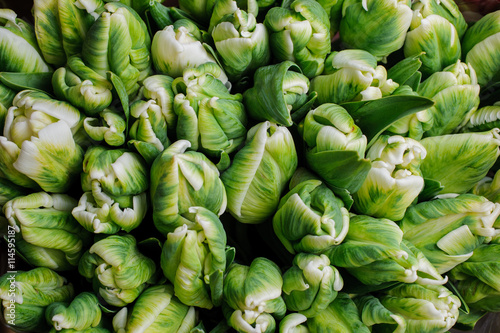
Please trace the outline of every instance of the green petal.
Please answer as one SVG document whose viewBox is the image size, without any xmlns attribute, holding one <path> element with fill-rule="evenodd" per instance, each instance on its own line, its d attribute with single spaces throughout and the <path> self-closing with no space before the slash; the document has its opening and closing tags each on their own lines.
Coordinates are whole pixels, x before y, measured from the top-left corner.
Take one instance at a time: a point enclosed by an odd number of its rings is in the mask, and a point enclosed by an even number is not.
<svg viewBox="0 0 500 333">
<path fill-rule="evenodd" d="M 420 141 L 427 151 L 426 157 L 421 165 L 422 174 L 424 178 L 439 181 L 444 188 L 440 193 L 464 193 L 468 191 L 487 174 L 488 170 L 492 167 L 498 157 L 500 141 L 498 141 L 498 132 L 494 129 L 488 132 L 453 134 L 426 138 Z M 462 181 L 456 182 L 457 176 Z"/>
<path fill-rule="evenodd" d="M 403 46 L 407 31 L 410 25 L 412 15 L 412 11 L 406 1 L 397 1 L 387 0 L 379 1 L 369 0 L 367 1 L 352 1 L 344 3 L 342 11 L 342 20 L 340 24 L 340 32 L 341 40 L 351 48 L 362 49 L 367 51 L 374 55 L 378 59 L 382 59 Z"/>
<path fill-rule="evenodd" d="M 404 49 L 405 56 L 407 57 L 425 52 L 420 58 L 422 62 L 421 71 L 425 74 L 429 75 L 435 72 L 440 71 L 446 67 L 454 63 L 460 58 L 461 50 L 459 36 L 454 26 L 447 20 L 438 15 L 431 15 L 421 20 L 420 25 L 408 32 L 405 42 Z"/>
<path fill-rule="evenodd" d="M 297 155 L 291 134 L 286 128 L 267 122 L 256 125 L 249 130 L 246 144 L 235 156 L 232 164 L 221 176 L 227 191 L 229 212 L 241 222 L 248 223 L 260 223 L 272 215 L 278 204 L 281 194 L 296 168 L 297 164 Z"/>
</svg>

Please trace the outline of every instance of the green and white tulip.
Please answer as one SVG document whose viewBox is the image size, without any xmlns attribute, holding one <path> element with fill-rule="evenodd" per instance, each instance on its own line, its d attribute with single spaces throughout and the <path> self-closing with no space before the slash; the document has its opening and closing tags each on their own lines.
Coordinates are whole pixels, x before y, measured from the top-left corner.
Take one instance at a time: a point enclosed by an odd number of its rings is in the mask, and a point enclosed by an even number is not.
<svg viewBox="0 0 500 333">
<path fill-rule="evenodd" d="M 377 65 L 377 58 L 365 50 L 355 49 L 349 49 L 330 53 L 326 59 L 324 71 L 319 75 L 312 78 L 310 90 L 318 92 L 318 98 L 317 100 L 319 104 L 330 103 L 340 104 L 346 102 L 358 100 L 369 100 L 378 99 L 391 94 L 400 85 L 387 78 L 387 70 L 381 65 Z"/>
<path fill-rule="evenodd" d="M 383 60 L 389 55 L 403 46 L 410 24 L 412 16 L 411 4 L 409 0 L 343 0 L 342 17 L 339 31 L 341 40 L 348 48 L 361 49 L 368 51 L 379 60 Z"/>
<path fill-rule="evenodd" d="M 117 147 L 123 145 L 125 141 L 126 121 L 123 113 L 113 108 L 106 108 L 98 114 L 93 117 L 86 117 L 83 123 L 83 126 L 86 132 L 91 139 L 97 142 L 103 142 L 111 146 Z"/>
<path fill-rule="evenodd" d="M 172 130 L 175 129 L 176 121 L 176 117 L 173 111 L 173 104 L 174 94 L 172 89 L 173 78 L 166 75 L 150 75 L 142 83 L 142 87 L 140 92 L 143 100 L 149 100 L 154 102 L 160 109 L 162 114 L 166 121 L 168 130 Z"/>
<path fill-rule="evenodd" d="M 219 177 L 219 172 L 217 168 L 204 154 L 193 151 L 186 151 L 190 146 L 189 141 L 179 139 L 162 152 L 154 161 L 151 168 L 151 188 L 150 193 L 153 217 L 156 228 L 165 236 L 185 224 L 189 226 L 193 224 L 192 218 L 195 214 L 189 212 L 190 207 L 199 206 L 206 208 L 219 216 L 225 211 L 227 203 L 226 190 L 223 183 Z"/>
<path fill-rule="evenodd" d="M 35 189 L 40 188 L 48 192 L 65 192 L 82 170 L 83 150 L 75 141 L 74 136 L 82 126 L 82 118 L 79 111 L 68 103 L 53 99 L 47 94 L 40 91 L 30 90 L 25 90 L 18 93 L 14 99 L 13 106 L 9 108 L 5 121 L 4 136 L 0 136 L 0 166 L 4 177 L 18 185 Z"/>
<path fill-rule="evenodd" d="M 308 172 L 303 169 L 298 169 L 292 178 L 290 184 L 290 191 L 282 198 L 272 221 L 275 233 L 287 250 L 293 254 L 302 252 L 313 253 L 319 253 L 342 242 L 349 230 L 349 213 L 341 199 L 337 198 L 334 194 L 323 182 L 308 174 L 300 175 Z"/>
<path fill-rule="evenodd" d="M 178 120 L 173 108 L 174 94 L 172 90 L 172 84 L 173 78 L 165 75 L 154 75 L 147 78 L 143 81 L 143 86 L 140 91 L 142 98 L 135 101 L 130 105 L 130 113 L 133 118 L 133 122 L 129 129 L 129 135 L 130 139 L 128 142 L 129 146 L 133 146 L 150 165 L 154 160 L 164 149 L 170 145 L 169 133 L 175 133 L 175 127 Z"/>
<path fill-rule="evenodd" d="M 427 152 L 425 159 L 421 162 L 420 169 L 425 180 L 426 179 L 437 181 L 444 187 L 438 194 L 453 193 L 466 193 L 476 185 L 480 180 L 484 178 L 497 159 L 500 153 L 499 147 L 500 143 L 499 129 L 495 128 L 490 131 L 469 133 L 452 134 L 426 138 L 420 141 Z M 456 182 L 457 176 L 460 181 Z"/>
<path fill-rule="evenodd" d="M 191 100 L 197 103 L 206 98 L 217 97 L 227 99 L 239 100 L 241 98 L 240 94 L 230 94 L 230 83 L 221 79 L 221 75 L 225 75 L 220 66 L 213 62 L 207 62 L 192 68 L 185 68 L 181 77 L 176 77 L 172 83 L 172 88 L 175 96 L 182 94 Z"/>
<path fill-rule="evenodd" d="M 370 169 L 370 161 L 364 158 L 367 144 L 367 139 L 346 110 L 337 104 L 326 103 L 310 111 L 299 125 L 298 130 L 306 145 L 306 159 L 308 167 L 322 178 L 328 186 L 334 189 L 347 189 L 350 193 L 354 193 L 360 188 Z"/>
<path fill-rule="evenodd" d="M 19 330 L 34 332 L 43 332 L 49 329 L 45 319 L 45 311 L 47 307 L 54 302 L 67 302 L 72 300 L 74 295 L 74 289 L 72 284 L 68 282 L 65 278 L 48 268 L 42 267 L 38 267 L 28 271 L 18 271 L 14 273 L 5 274 L 0 277 L 0 299 L 2 300 L 3 316 L 7 323 L 14 323 L 13 327 Z"/>
<path fill-rule="evenodd" d="M 3 7 L 0 11 L 0 46 L 2 50 L 0 57 L 0 72 L 21 72 L 25 73 L 46 72 L 50 72 L 51 68 L 45 61 L 38 45 L 33 26 L 29 23 L 21 19 L 17 18 L 17 14 L 13 11 Z"/>
<path fill-rule="evenodd" d="M 162 30 L 155 33 L 151 47 L 152 58 L 156 71 L 162 74 L 175 78 L 183 76 L 185 69 L 197 67 L 206 63 L 212 63 L 217 64 L 217 60 L 213 56 L 206 48 L 202 40 L 201 32 L 194 23 L 186 19 L 176 21 L 173 25 L 167 26 Z M 228 80 L 225 73 L 222 70 L 218 78 L 225 84 Z"/>
<path fill-rule="evenodd" d="M 147 288 L 139 297 L 130 310 L 126 306 L 116 313 L 112 321 L 114 332 L 119 333 L 145 332 L 160 333 L 190 332 L 195 327 L 197 320 L 197 314 L 194 307 L 190 307 L 184 304 L 174 295 L 174 291 L 171 285 L 166 284 L 162 285 L 155 285 Z"/>
<path fill-rule="evenodd" d="M 322 311 L 336 298 L 338 293 L 343 287 L 343 280 L 339 272 L 334 266 L 330 265 L 329 259 L 324 255 L 317 255 L 304 253 L 300 253 L 295 256 L 292 267 L 283 273 L 283 298 L 289 311 L 297 311 L 309 318 L 314 317 Z"/>
<path fill-rule="evenodd" d="M 238 332 L 264 332 L 269 333 L 274 332 L 276 325 L 276 320 L 283 318 L 286 312 L 286 305 L 281 295 L 282 291 L 283 281 L 280 269 L 275 263 L 264 257 L 257 257 L 251 262 L 249 266 L 233 263 L 228 269 L 224 279 L 223 304 L 223 312 L 227 320 L 227 323 Z"/>
<path fill-rule="evenodd" d="M 100 0 L 80 0 L 76 1 L 62 0 L 44 0 L 33 2 L 33 8 L 34 26 L 37 40 L 44 58 L 48 63 L 57 67 L 65 66 L 68 57 L 81 53 L 84 41 L 91 26 L 99 16 L 103 9 L 104 1 Z"/>
<path fill-rule="evenodd" d="M 102 313 L 97 296 L 90 292 L 82 292 L 75 297 L 70 303 L 66 302 L 54 302 L 48 306 L 45 312 L 45 316 L 48 322 L 58 331 L 65 329 L 73 329 L 77 331 L 81 331 L 98 326 L 100 324 L 102 317 Z"/>
<path fill-rule="evenodd" d="M 328 256 L 332 265 L 336 267 L 343 267 L 363 284 L 368 285 L 379 285 L 389 282 L 397 282 L 427 284 L 443 284 L 447 282 L 447 278 L 443 278 L 425 257 L 422 252 L 403 239 L 403 232 L 395 222 L 384 218 L 376 218 L 369 216 L 357 215 L 350 218 L 349 232 L 342 243 L 329 249 L 323 253 Z"/>
<path fill-rule="evenodd" d="M 463 38 L 462 45 L 462 58 L 473 67 L 477 75 L 477 82 L 481 87 L 485 87 L 490 84 L 494 84 L 500 80 L 500 56 L 497 51 L 500 46 L 500 11 L 496 10 L 486 15 L 468 29 Z"/>
<path fill-rule="evenodd" d="M 474 254 L 468 259 L 454 268 L 450 272 L 450 278 L 454 283 L 467 305 L 472 308 L 478 310 L 494 312 L 498 312 L 500 308 L 499 293 L 500 295 L 500 281 L 497 272 L 500 266 L 499 258 L 500 250 L 500 244 L 483 244 L 474 250 Z"/>
<path fill-rule="evenodd" d="M 247 117 L 244 106 L 241 100 L 221 99 L 217 97 L 202 100 L 199 105 L 198 116 L 198 126 L 199 134 L 200 150 L 210 156 L 223 156 L 231 153 L 237 150 L 245 140 L 247 131 Z"/>
<path fill-rule="evenodd" d="M 90 27 L 83 42 L 80 55 L 69 56 L 66 67 L 61 67 L 56 70 L 52 79 L 55 93 L 60 98 L 64 98 L 83 110 L 87 115 L 91 116 L 103 110 L 111 104 L 115 90 L 109 78 L 110 73 L 114 74 L 122 83 L 126 92 L 130 96 L 135 96 L 140 86 L 140 82 L 152 73 L 152 63 L 150 51 L 151 41 L 145 23 L 135 11 L 127 5 L 114 1 L 105 4 L 95 21 Z"/>
<path fill-rule="evenodd" d="M 361 214 L 386 218 L 397 222 L 402 219 L 406 210 L 418 196 L 424 187 L 424 180 L 420 171 L 420 164 L 426 155 L 426 150 L 418 141 L 400 136 L 381 135 L 370 148 L 365 156 L 371 160 L 371 168 L 365 180 L 360 188 L 354 195 L 354 209 Z"/>
<path fill-rule="evenodd" d="M 312 106 L 312 93 L 309 92 L 310 81 L 306 76 L 302 74 L 300 68 L 291 61 L 285 61 L 278 64 L 261 67 L 257 70 L 254 76 L 254 85 L 245 91 L 243 95 L 245 107 L 250 117 L 259 121 L 263 121 L 267 120 L 288 127 L 294 123 L 298 123 L 305 114 Z"/>
<path fill-rule="evenodd" d="M 191 144 L 190 149 L 200 151 L 211 157 L 218 158 L 225 164 L 224 160 L 228 159 L 227 155 L 237 149 L 245 141 L 246 133 L 247 117 L 243 103 L 241 94 L 230 94 L 229 90 L 220 80 L 215 77 L 217 67 L 206 64 L 192 71 L 187 69 L 182 80 L 178 79 L 174 80 L 174 90 L 176 94 L 174 100 L 174 109 L 177 119 L 176 136 L 178 140 L 188 140 Z M 227 168 L 227 164 L 223 167 L 217 166 L 221 169 Z"/>
<path fill-rule="evenodd" d="M 211 34 L 215 26 L 225 18 L 233 15 L 239 10 L 243 11 L 256 17 L 259 13 L 259 4 L 260 0 L 215 0 L 213 10 L 210 14 L 210 21 L 208 27 L 208 33 Z"/>
<path fill-rule="evenodd" d="M 424 133 L 424 136 L 435 136 L 452 133 L 457 131 L 466 124 L 473 112 L 477 110 L 480 101 L 479 97 L 480 87 L 473 67 L 459 60 L 456 63 L 447 67 L 442 71 L 434 73 L 420 84 L 417 91 L 419 95 L 432 99 L 436 103 L 427 111 L 431 112 L 433 125 L 429 130 Z"/>
<path fill-rule="evenodd" d="M 153 260 L 147 257 L 139 251 L 135 238 L 130 233 L 123 236 L 112 235 L 98 241 L 83 255 L 79 263 L 78 271 L 82 276 L 91 281 L 94 287 L 94 291 L 100 295 L 104 301 L 113 306 L 122 307 L 130 303 L 134 302 L 144 289 L 150 284 L 155 283 L 155 276 L 156 266 Z"/>
<path fill-rule="evenodd" d="M 239 222 L 254 224 L 262 223 L 273 214 L 278 206 L 281 196 L 297 167 L 298 161 L 297 153 L 291 132 L 287 128 L 267 121 L 253 126 L 248 132 L 245 144 L 236 154 L 230 167 L 222 173 L 221 178 L 227 192 L 227 209 Z"/>
<path fill-rule="evenodd" d="M 453 24 L 441 16 L 437 15 L 430 15 L 424 18 L 419 11 L 413 11 L 413 16 L 412 23 L 406 37 L 404 47 L 404 53 L 406 57 L 409 57 L 423 53 L 420 57 L 422 64 L 420 71 L 427 76 L 435 72 L 441 71 L 445 68 L 457 62 L 461 55 L 461 49 L 459 36 Z"/>
<path fill-rule="evenodd" d="M 86 65 L 80 56 L 75 55 L 68 58 L 67 62 L 65 67 L 59 67 L 54 73 L 52 79 L 52 85 L 56 96 L 61 99 L 67 101 L 84 112 L 87 116 L 94 116 L 111 105 L 113 98 L 113 85 L 106 77 Z"/>
<path fill-rule="evenodd" d="M 119 197 L 125 195 L 132 195 L 141 193 L 147 190 L 148 186 L 148 175 L 147 168 L 141 157 L 125 149 L 110 149 L 100 146 L 96 146 L 87 150 L 85 155 L 84 166 L 82 177 L 82 190 L 89 191 L 93 189 L 93 185 L 96 184 L 105 192 L 114 197 Z"/>
<path fill-rule="evenodd" d="M 234 13 L 223 17 L 214 27 L 211 33 L 215 48 L 224 69 L 231 81 L 236 83 L 241 79 L 251 78 L 256 69 L 269 63 L 271 58 L 271 53 L 269 45 L 269 38 L 267 30 L 263 23 L 258 23 L 255 17 L 252 13 L 248 13 L 238 8 Z"/>
<path fill-rule="evenodd" d="M 71 214 L 72 209 L 77 205 L 76 200 L 65 194 L 51 194 L 44 192 L 40 192 L 18 197 L 4 204 L 3 212 L 9 223 L 16 230 L 16 249 L 29 264 L 40 267 L 47 267 L 56 271 L 73 270 L 78 264 L 80 258 L 91 242 L 91 236 L 78 223 Z"/>
<path fill-rule="evenodd" d="M 495 221 L 500 215 L 500 204 L 492 202 L 483 197 L 471 194 L 464 194 L 454 197 L 437 199 L 420 203 L 409 208 L 400 224 L 405 239 L 409 241 L 422 252 L 441 274 L 447 272 L 473 255 L 475 249 L 489 239 L 499 234 L 500 230 L 496 228 Z"/>
<path fill-rule="evenodd" d="M 89 29 L 82 48 L 82 59 L 85 64 L 100 75 L 106 77 L 108 71 L 114 73 L 122 82 L 128 95 L 133 96 L 137 93 L 141 82 L 152 73 L 151 40 L 145 23 L 133 9 L 119 2 L 109 2 L 104 5 L 104 10 Z"/>
<path fill-rule="evenodd" d="M 406 324 L 406 328 L 404 332 L 412 333 L 423 332 L 442 333 L 446 332 L 455 325 L 459 316 L 459 308 L 461 305 L 460 299 L 444 286 L 436 285 L 402 284 L 383 292 L 385 295 L 380 297 L 381 304 L 389 311 L 398 316 L 403 318 Z"/>
<path fill-rule="evenodd" d="M 461 39 L 465 33 L 468 27 L 467 23 L 459 7 L 455 1 L 451 0 L 417 0 L 412 2 L 412 10 L 418 12 L 421 17 L 425 18 L 431 15 L 438 15 L 444 18 L 453 24 L 457 32 L 459 39 Z"/>
<path fill-rule="evenodd" d="M 216 214 L 203 207 L 189 207 L 189 213 L 194 214 L 193 222 L 189 225 L 185 224 L 168 233 L 161 256 L 161 265 L 164 274 L 173 285 L 175 294 L 181 302 L 187 305 L 210 309 L 221 304 L 224 272 L 226 267 L 226 233 L 222 224 Z"/>
<path fill-rule="evenodd" d="M 268 30 L 271 49 L 274 58 L 280 62 L 288 60 L 297 64 L 301 69 L 303 74 L 309 78 L 313 78 L 323 72 L 325 59 L 331 50 L 330 23 L 328 15 L 324 8 L 317 1 L 311 0 L 297 0 L 288 2 L 286 6 L 270 8 L 265 17 L 264 23 Z"/>
<path fill-rule="evenodd" d="M 146 214 L 148 205 L 146 192 L 149 188 L 149 175 L 147 166 L 143 159 L 137 154 L 124 149 L 109 149 L 99 146 L 93 146 L 87 150 L 83 163 L 84 168 L 81 178 L 82 189 L 85 193 L 81 197 L 79 202 L 72 212 L 77 221 L 87 230 L 94 233 L 114 234 L 121 230 L 128 232 L 138 227 Z"/>
</svg>

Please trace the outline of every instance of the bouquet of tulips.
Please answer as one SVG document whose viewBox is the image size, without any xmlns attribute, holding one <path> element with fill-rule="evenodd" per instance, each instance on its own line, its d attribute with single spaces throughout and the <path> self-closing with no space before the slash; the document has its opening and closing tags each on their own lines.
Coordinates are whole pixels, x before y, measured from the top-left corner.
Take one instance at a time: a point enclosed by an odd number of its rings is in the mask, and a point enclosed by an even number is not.
<svg viewBox="0 0 500 333">
<path fill-rule="evenodd" d="M 435 333 L 473 329 L 480 320 L 500 310 L 500 6 L 482 4 L 482 15 L 473 20 L 465 13 L 481 11 L 472 4 L 449 0 L 182 0 L 174 4 L 153 0 L 35 0 L 25 17 L 8 8 L 0 8 L 0 228 L 2 249 L 6 259 L 0 275 L 1 322 L 17 332 L 153 333 L 166 332 L 244 332 Z"/>
</svg>

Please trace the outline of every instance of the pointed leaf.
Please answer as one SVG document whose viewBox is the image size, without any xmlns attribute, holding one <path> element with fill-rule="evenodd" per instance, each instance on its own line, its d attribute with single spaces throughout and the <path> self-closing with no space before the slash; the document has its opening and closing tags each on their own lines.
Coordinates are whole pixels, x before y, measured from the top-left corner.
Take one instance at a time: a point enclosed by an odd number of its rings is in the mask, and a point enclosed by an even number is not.
<svg viewBox="0 0 500 333">
<path fill-rule="evenodd" d="M 236 254 L 236 250 L 234 247 L 230 246 L 226 246 L 226 271 L 233 262 Z"/>
<path fill-rule="evenodd" d="M 52 94 L 52 72 L 34 73 L 0 72 L 0 82 L 12 89 L 16 91 L 19 91 L 27 89 L 31 89 L 40 90 L 47 93 Z"/>
<path fill-rule="evenodd" d="M 368 102 L 354 112 L 347 110 L 368 140 L 368 147 L 370 147 L 380 134 L 392 124 L 399 119 L 406 116 L 429 108 L 433 106 L 434 102 L 430 99 L 424 97 L 408 95 L 393 95 Z"/>
<path fill-rule="evenodd" d="M 300 123 L 300 122 L 312 108 L 315 101 L 318 95 L 316 91 L 312 91 L 308 96 L 308 100 L 297 110 L 292 113 L 291 115 L 292 121 L 296 124 Z"/>
<path fill-rule="evenodd" d="M 417 91 L 421 82 L 422 77 L 422 73 L 420 71 L 416 71 L 405 83 L 405 84 L 411 87 L 413 91 Z"/>
<path fill-rule="evenodd" d="M 130 114 L 129 103 L 129 97 L 123 82 L 120 78 L 120 77 L 115 74 L 112 72 L 108 71 L 108 76 L 120 100 L 125 115 L 126 123 L 126 129 L 125 133 L 128 133 L 129 118 Z"/>
<path fill-rule="evenodd" d="M 336 189 L 345 189 L 351 193 L 356 192 L 360 187 L 364 181 L 371 167 L 371 162 L 367 159 L 360 158 L 358 152 L 354 151 L 322 151 L 324 152 L 307 153 L 306 157 L 309 167 L 323 179 L 332 190 Z"/>
<path fill-rule="evenodd" d="M 462 313 L 466 314 L 470 314 L 470 309 L 462 296 L 458 290 L 453 283 L 449 282 L 448 281 L 445 285 L 450 291 L 460 299 L 461 305 L 459 309 Z"/>
<path fill-rule="evenodd" d="M 423 53 L 423 52 L 415 56 L 406 58 L 400 61 L 390 68 L 387 72 L 387 78 L 392 80 L 400 84 L 400 85 L 407 84 L 406 82 L 414 75 L 418 72 L 422 64 L 420 57 Z"/>
</svg>

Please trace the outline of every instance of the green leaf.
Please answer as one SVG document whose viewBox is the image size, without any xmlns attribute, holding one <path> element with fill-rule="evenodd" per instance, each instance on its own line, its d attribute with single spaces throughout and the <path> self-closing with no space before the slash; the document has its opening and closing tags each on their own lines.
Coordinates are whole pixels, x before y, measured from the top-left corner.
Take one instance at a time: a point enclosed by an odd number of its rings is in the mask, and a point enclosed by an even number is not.
<svg viewBox="0 0 500 333">
<path fill-rule="evenodd" d="M 470 314 L 470 309 L 460 293 L 453 283 L 452 283 L 448 281 L 445 285 L 450 291 L 460 299 L 461 305 L 459 309 L 463 314 Z"/>
<path fill-rule="evenodd" d="M 292 121 L 296 124 L 300 123 L 300 122 L 312 108 L 316 99 L 318 95 L 316 91 L 312 91 L 308 96 L 308 98 L 306 102 L 298 109 L 291 114 Z"/>
<path fill-rule="evenodd" d="M 151 39 L 152 38 L 153 38 L 156 31 L 158 31 L 155 20 L 154 19 L 152 16 L 150 9 L 149 8 L 145 10 L 144 14 L 145 18 L 144 21 L 146 25 L 148 33 Z"/>
<path fill-rule="evenodd" d="M 236 249 L 234 247 L 230 246 L 226 246 L 226 271 L 233 262 L 235 258 L 236 253 Z"/>
<path fill-rule="evenodd" d="M 162 30 L 167 26 L 175 24 L 170 15 L 170 11 L 169 7 L 162 5 L 160 2 L 154 1 L 150 4 L 149 13 L 150 15 L 158 28 L 158 29 Z"/>
<path fill-rule="evenodd" d="M 350 114 L 357 111 L 360 108 L 370 101 L 351 101 L 349 102 L 341 103 L 341 106 L 349 112 Z"/>
<path fill-rule="evenodd" d="M 368 146 L 369 148 L 383 131 L 396 121 L 406 116 L 429 108 L 433 106 L 434 102 L 430 99 L 424 97 L 408 95 L 394 95 L 366 102 L 365 104 L 354 111 L 344 105 L 340 105 L 347 110 L 368 140 Z"/>
<path fill-rule="evenodd" d="M 468 314 L 460 313 L 457 323 L 454 325 L 454 329 L 460 330 L 463 331 L 472 331 L 479 320 L 489 313 L 490 312 L 486 312 L 478 310 L 474 310 Z"/>
<path fill-rule="evenodd" d="M 0 72 L 0 82 L 6 86 L 16 91 L 27 90 L 25 89 L 39 90 L 53 95 L 52 84 L 52 72 L 34 73 L 8 72 Z"/>
<path fill-rule="evenodd" d="M 223 276 L 224 272 L 220 269 L 216 270 L 209 275 L 209 277 L 210 285 L 209 283 L 211 297 L 213 302 L 214 306 L 220 306 L 222 302 L 223 292 Z"/>
<path fill-rule="evenodd" d="M 129 102 L 129 97 L 127 93 L 126 89 L 122 81 L 119 76 L 110 71 L 107 72 L 110 81 L 111 81 L 121 103 L 125 115 L 126 123 L 126 129 L 125 133 L 128 133 L 129 119 L 130 115 Z"/>
<path fill-rule="evenodd" d="M 417 91 L 421 82 L 422 77 L 422 73 L 418 71 L 417 70 L 405 83 L 405 84 L 411 87 L 413 91 Z"/>
<path fill-rule="evenodd" d="M 420 57 L 423 53 L 423 52 L 415 56 L 406 58 L 400 61 L 390 68 L 387 72 L 387 78 L 391 79 L 401 85 L 405 84 L 411 77 L 417 73 L 420 68 L 422 64 Z"/>
<path fill-rule="evenodd" d="M 371 164 L 370 160 L 361 158 L 357 151 L 321 151 L 323 152 L 309 153 L 306 154 L 306 159 L 310 169 L 317 173 L 336 194 L 335 189 L 341 189 L 344 194 L 346 189 L 349 193 L 355 193 L 361 186 L 371 168 Z"/>
<path fill-rule="evenodd" d="M 311 108 L 313 103 L 317 96 L 317 92 L 308 96 L 308 100 L 296 111 L 295 110 L 291 113 L 287 106 L 285 99 L 285 79 L 287 72 L 292 71 L 302 74 L 300 67 L 291 61 L 284 61 L 278 64 L 261 67 L 255 72 L 254 79 L 254 86 L 244 92 L 244 103 L 250 117 L 260 121 L 268 120 L 287 127 L 291 126 L 293 122 L 298 123 L 306 114 Z M 299 110 L 301 112 L 292 119 L 291 115 L 295 114 Z M 308 80 L 304 75 L 302 81 Z"/>
</svg>

